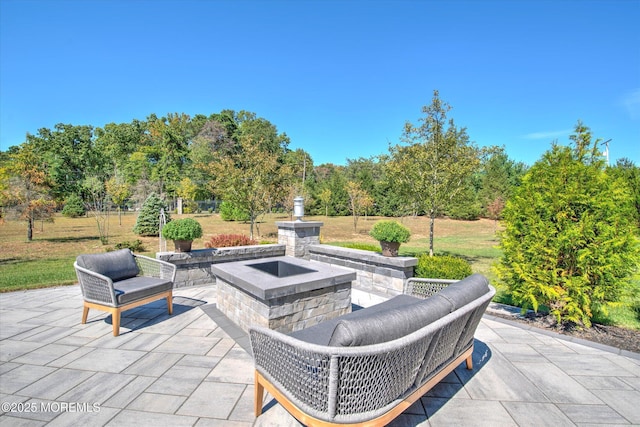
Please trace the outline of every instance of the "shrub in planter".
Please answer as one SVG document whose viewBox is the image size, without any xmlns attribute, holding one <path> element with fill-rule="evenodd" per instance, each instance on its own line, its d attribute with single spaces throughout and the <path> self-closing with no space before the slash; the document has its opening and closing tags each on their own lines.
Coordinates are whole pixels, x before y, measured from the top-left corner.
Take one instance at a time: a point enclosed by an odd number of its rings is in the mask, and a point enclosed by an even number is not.
<svg viewBox="0 0 640 427">
<path fill-rule="evenodd" d="M 375 239 L 379 241 L 381 245 L 383 255 L 388 256 L 397 256 L 400 244 L 408 241 L 410 237 L 410 230 L 396 221 L 388 220 L 382 220 L 375 224 L 369 234 Z"/>
<path fill-rule="evenodd" d="M 191 243 L 194 239 L 202 237 L 203 232 L 200 224 L 195 220 L 191 218 L 182 218 L 184 219 L 179 219 L 168 222 L 162 229 L 162 236 L 166 239 L 173 240 L 176 247 L 176 251 L 180 252 L 191 251 Z M 182 242 L 190 242 L 187 244 Z"/>
<path fill-rule="evenodd" d="M 376 240 L 381 241 L 403 243 L 407 242 L 410 237 L 410 230 L 396 221 L 388 220 L 383 220 L 376 223 L 371 230 L 369 234 Z"/>
<path fill-rule="evenodd" d="M 426 278 L 460 280 L 472 274 L 472 270 L 470 264 L 464 259 L 452 256 L 429 256 L 429 254 L 423 254 L 418 257 L 418 263 L 415 269 L 415 277 Z"/>
</svg>

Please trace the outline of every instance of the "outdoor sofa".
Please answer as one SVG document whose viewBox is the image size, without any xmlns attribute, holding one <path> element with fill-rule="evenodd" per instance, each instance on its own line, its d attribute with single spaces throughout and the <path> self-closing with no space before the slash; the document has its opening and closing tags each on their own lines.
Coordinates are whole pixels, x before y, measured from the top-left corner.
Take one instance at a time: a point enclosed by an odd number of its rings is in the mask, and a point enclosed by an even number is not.
<svg viewBox="0 0 640 427">
<path fill-rule="evenodd" d="M 286 335 L 263 327 L 255 326 L 250 329 L 250 338 L 255 362 L 255 413 L 258 417 L 262 413 L 263 395 L 265 389 L 286 409 L 302 423 L 310 426 L 344 424 L 371 425 L 385 425 L 404 411 L 465 360 L 467 369 L 472 369 L 472 357 L 475 329 L 496 291 L 483 275 L 475 274 L 453 283 L 423 279 L 410 279 L 403 295 L 396 296 L 384 302 Z"/>
<path fill-rule="evenodd" d="M 140 306 L 159 299 L 166 298 L 168 313 L 172 315 L 172 294 L 176 271 L 176 266 L 171 263 L 132 253 L 128 248 L 104 253 L 79 255 L 76 259 L 74 266 L 82 293 L 84 301 L 82 320 L 82 324 L 86 324 L 89 308 L 110 312 L 112 316 L 113 337 L 119 335 L 121 312 Z"/>
</svg>

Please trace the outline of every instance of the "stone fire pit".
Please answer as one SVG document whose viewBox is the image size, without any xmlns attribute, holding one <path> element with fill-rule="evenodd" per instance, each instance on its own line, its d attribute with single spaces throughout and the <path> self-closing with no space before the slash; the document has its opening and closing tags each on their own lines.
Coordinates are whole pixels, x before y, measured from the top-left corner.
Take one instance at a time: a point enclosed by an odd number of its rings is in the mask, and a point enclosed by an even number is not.
<svg viewBox="0 0 640 427">
<path fill-rule="evenodd" d="M 250 325 L 256 324 L 286 333 L 305 328 L 321 322 L 351 312 L 351 282 L 356 279 L 356 273 L 351 270 L 293 257 L 285 256 L 231 262 L 212 265 L 211 270 L 216 277 L 218 309 L 246 332 Z"/>
</svg>

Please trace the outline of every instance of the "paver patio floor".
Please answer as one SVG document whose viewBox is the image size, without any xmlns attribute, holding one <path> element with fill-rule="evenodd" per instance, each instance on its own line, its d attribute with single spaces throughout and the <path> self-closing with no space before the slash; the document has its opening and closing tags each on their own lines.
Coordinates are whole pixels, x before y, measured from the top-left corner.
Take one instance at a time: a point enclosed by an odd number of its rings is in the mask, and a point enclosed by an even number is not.
<svg viewBox="0 0 640 427">
<path fill-rule="evenodd" d="M 121 336 L 113 337 L 108 313 L 91 310 L 87 325 L 80 324 L 82 300 L 78 286 L 0 294 L 0 426 L 183 426 L 298 426 L 297 421 L 267 395 L 265 413 L 256 419 L 253 414 L 253 364 L 246 337 L 217 317 L 214 287 L 181 288 L 174 292 L 174 315 L 167 316 L 165 302 L 159 301 L 123 313 Z M 486 314 L 476 333 L 473 371 L 466 370 L 463 364 L 393 422 L 397 426 L 485 426 L 640 425 L 640 355 L 609 348 L 568 341 L 562 337 L 535 329 L 527 329 Z M 375 303 L 375 297 L 353 290 L 359 305 Z"/>
</svg>

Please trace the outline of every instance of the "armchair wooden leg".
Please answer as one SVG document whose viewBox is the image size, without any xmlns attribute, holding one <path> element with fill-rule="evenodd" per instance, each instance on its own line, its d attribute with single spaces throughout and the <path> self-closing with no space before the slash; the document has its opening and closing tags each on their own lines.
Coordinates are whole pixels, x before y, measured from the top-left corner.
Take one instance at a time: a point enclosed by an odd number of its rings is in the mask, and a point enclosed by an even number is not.
<svg viewBox="0 0 640 427">
<path fill-rule="evenodd" d="M 466 359 L 466 366 L 468 370 L 472 370 L 473 368 L 473 364 L 472 357 L 471 353 Z"/>
<path fill-rule="evenodd" d="M 83 308 L 82 320 L 82 324 L 86 324 L 87 319 L 89 310 L 89 307 L 85 304 Z"/>
<path fill-rule="evenodd" d="M 173 311 L 172 302 L 172 292 L 170 291 L 167 296 L 166 298 L 167 302 L 167 306 L 169 315 L 172 315 Z"/>
<path fill-rule="evenodd" d="M 113 332 L 113 336 L 119 336 L 120 322 L 121 315 L 120 310 L 117 308 L 111 311 L 112 317 Z"/>
<path fill-rule="evenodd" d="M 255 371 L 254 392 L 254 396 L 255 414 L 256 418 L 262 414 L 263 399 L 264 391 L 264 386 L 260 383 L 258 373 L 259 372 Z"/>
</svg>

